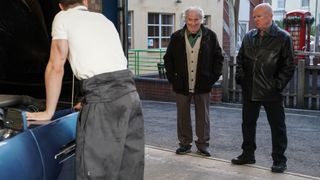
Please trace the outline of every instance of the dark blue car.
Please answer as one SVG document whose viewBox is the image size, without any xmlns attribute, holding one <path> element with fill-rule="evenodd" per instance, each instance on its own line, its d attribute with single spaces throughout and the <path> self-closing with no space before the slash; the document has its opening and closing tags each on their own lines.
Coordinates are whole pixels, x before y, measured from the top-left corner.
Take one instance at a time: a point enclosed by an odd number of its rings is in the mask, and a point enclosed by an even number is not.
<svg viewBox="0 0 320 180">
<path fill-rule="evenodd" d="M 0 180 L 54 180 L 58 179 L 73 180 L 74 179 L 74 160 L 75 146 L 76 124 L 78 114 L 79 113 L 67 108 L 58 110 L 52 120 L 41 124 L 36 121 L 34 122 L 27 122 L 25 116 L 25 111 L 37 111 L 39 107 L 36 102 L 30 96 L 4 95 L 0 95 Z"/>
</svg>

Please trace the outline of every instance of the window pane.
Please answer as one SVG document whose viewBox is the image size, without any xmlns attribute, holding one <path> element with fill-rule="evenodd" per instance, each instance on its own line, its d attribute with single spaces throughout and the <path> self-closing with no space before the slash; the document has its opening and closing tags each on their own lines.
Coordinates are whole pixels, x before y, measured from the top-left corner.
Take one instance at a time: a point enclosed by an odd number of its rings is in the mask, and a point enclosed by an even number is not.
<svg viewBox="0 0 320 180">
<path fill-rule="evenodd" d="M 170 39 L 171 38 L 162 38 L 161 41 L 161 45 L 162 47 L 160 48 L 164 48 L 168 47 L 168 46 Z"/>
<path fill-rule="evenodd" d="M 128 48 L 131 49 L 133 48 L 133 42 L 132 44 L 133 40 L 133 29 L 132 27 L 133 23 L 132 25 L 133 19 L 132 21 L 133 17 L 133 13 L 134 12 L 130 11 L 128 13 L 128 27 L 127 25 L 128 29 Z"/>
<path fill-rule="evenodd" d="M 246 33 L 246 24 L 242 23 L 239 24 L 238 35 L 238 41 L 240 41 L 241 42 L 243 38 Z"/>
<path fill-rule="evenodd" d="M 172 32 L 173 27 L 169 26 L 164 26 L 162 27 L 161 28 L 161 32 L 162 30 L 161 35 L 162 36 L 169 36 L 173 33 Z"/>
<path fill-rule="evenodd" d="M 239 22 L 238 29 L 237 43 L 236 45 L 238 50 L 240 48 L 243 38 L 245 35 L 247 31 L 248 22 Z"/>
<path fill-rule="evenodd" d="M 148 48 L 159 48 L 159 39 L 157 38 L 148 38 Z"/>
<path fill-rule="evenodd" d="M 131 49 L 132 49 L 132 39 L 130 38 L 128 38 L 128 48 Z"/>
<path fill-rule="evenodd" d="M 162 15 L 162 24 L 171 25 L 173 24 L 173 21 L 172 23 L 173 19 L 172 15 Z"/>
<path fill-rule="evenodd" d="M 128 24 L 132 24 L 131 20 L 132 16 L 132 12 L 129 12 L 128 15 Z"/>
<path fill-rule="evenodd" d="M 149 13 L 148 16 L 148 24 L 159 24 L 159 15 L 154 13 Z"/>
<path fill-rule="evenodd" d="M 132 37 L 131 27 L 132 26 L 128 25 L 128 37 Z"/>
<path fill-rule="evenodd" d="M 240 24 L 240 37 L 243 38 L 246 32 L 247 26 L 246 28 L 246 24 Z"/>
<path fill-rule="evenodd" d="M 157 26 L 148 26 L 148 36 L 159 36 L 159 27 Z"/>
</svg>

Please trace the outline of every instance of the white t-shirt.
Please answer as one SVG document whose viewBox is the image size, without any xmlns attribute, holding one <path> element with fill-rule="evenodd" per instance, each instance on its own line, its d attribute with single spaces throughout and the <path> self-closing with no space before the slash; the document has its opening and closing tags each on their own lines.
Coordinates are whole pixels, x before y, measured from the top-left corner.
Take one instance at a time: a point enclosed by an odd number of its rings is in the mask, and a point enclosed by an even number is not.
<svg viewBox="0 0 320 180">
<path fill-rule="evenodd" d="M 109 20 L 102 14 L 93 12 L 89 12 L 85 6 L 77 6 L 77 7 L 69 9 L 65 11 L 61 11 L 55 16 L 52 27 L 52 40 L 63 39 L 68 40 L 69 48 L 69 52 L 68 59 L 72 69 L 76 77 L 81 80 L 83 79 L 87 79 L 95 75 L 110 72 L 127 69 L 127 60 L 124 54 L 118 32 L 111 21 Z"/>
</svg>

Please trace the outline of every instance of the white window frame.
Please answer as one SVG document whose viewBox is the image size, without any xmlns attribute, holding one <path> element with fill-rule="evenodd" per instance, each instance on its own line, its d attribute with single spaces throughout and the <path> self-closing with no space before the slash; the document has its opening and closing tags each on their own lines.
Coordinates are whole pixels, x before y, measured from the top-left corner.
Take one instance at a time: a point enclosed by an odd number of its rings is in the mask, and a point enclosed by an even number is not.
<svg viewBox="0 0 320 180">
<path fill-rule="evenodd" d="M 148 15 L 149 18 L 149 14 L 153 14 L 158 16 L 159 19 L 158 20 L 159 24 L 149 24 L 149 21 L 147 25 L 148 30 L 148 34 L 149 33 L 149 28 L 150 26 L 154 26 L 158 27 L 159 36 L 149 36 L 149 34 L 148 35 L 147 38 L 149 42 L 149 39 L 158 39 L 159 43 L 159 47 L 157 48 L 165 48 L 167 47 L 162 47 L 162 39 L 170 39 L 171 34 L 174 32 L 174 14 L 168 13 L 161 13 L 149 12 Z M 171 16 L 172 19 L 171 20 L 172 24 L 162 24 L 162 16 L 164 15 L 168 16 L 167 15 Z M 165 36 L 162 35 L 162 30 L 161 32 L 162 27 L 171 27 L 172 31 L 169 35 Z M 158 49 L 156 48 L 152 48 L 147 45 L 148 49 Z"/>
<path fill-rule="evenodd" d="M 239 21 L 238 23 L 238 27 L 237 42 L 237 47 L 235 48 L 239 49 L 240 49 L 240 48 L 244 35 L 248 32 L 249 28 L 249 22 L 247 21 Z M 245 25 L 245 29 L 241 29 L 242 24 L 243 25 Z M 240 37 L 241 36 L 243 37 Z"/>
<path fill-rule="evenodd" d="M 134 48 L 133 44 L 134 46 L 134 42 L 133 27 L 133 11 L 128 11 L 128 49 L 132 49 Z M 130 41 L 130 45 L 129 43 Z"/>
</svg>

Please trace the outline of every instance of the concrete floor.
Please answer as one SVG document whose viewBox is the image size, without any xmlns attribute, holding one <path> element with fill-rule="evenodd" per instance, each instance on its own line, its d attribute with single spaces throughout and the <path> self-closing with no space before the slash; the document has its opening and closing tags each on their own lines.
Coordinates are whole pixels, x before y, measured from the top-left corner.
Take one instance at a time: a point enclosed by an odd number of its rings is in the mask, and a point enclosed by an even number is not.
<svg viewBox="0 0 320 180">
<path fill-rule="evenodd" d="M 146 145 L 145 150 L 145 175 L 144 179 L 147 180 L 271 180 L 269 179 L 276 180 L 320 180 L 320 178 L 305 175 L 301 174 L 288 172 L 282 173 L 272 173 L 269 168 L 267 168 L 255 165 L 232 165 L 228 159 L 228 161 L 221 159 L 210 157 L 203 157 L 192 153 L 185 155 L 176 155 L 174 151 L 166 149 Z"/>
<path fill-rule="evenodd" d="M 258 122 L 256 139 L 257 143 L 256 158 L 256 163 L 254 167 L 248 166 L 240 167 L 231 165 L 230 160 L 241 153 L 242 134 L 241 131 L 241 105 L 233 104 L 220 104 L 210 106 L 211 136 L 209 149 L 213 158 L 208 159 L 196 156 L 190 156 L 183 157 L 175 155 L 175 150 L 178 146 L 176 130 L 176 107 L 174 102 L 170 102 L 148 101 L 144 100 L 142 104 L 145 122 L 146 156 L 146 180 L 161 179 L 169 180 L 176 179 L 188 180 L 209 179 L 262 179 L 277 178 L 282 179 L 289 176 L 275 175 L 269 171 L 272 164 L 271 151 L 271 134 L 269 125 L 262 107 Z M 288 160 L 287 165 L 288 167 L 287 172 L 298 173 L 297 178 L 302 177 L 313 177 L 320 178 L 320 145 L 319 141 L 320 133 L 320 111 L 315 111 L 292 109 L 286 109 L 286 119 L 288 138 L 288 147 L 286 153 Z M 194 145 L 191 149 L 194 153 L 197 149 Z M 193 123 L 194 121 L 194 111 L 192 110 Z M 194 135 L 194 141 L 198 138 Z M 226 166 L 220 167 L 221 163 Z M 251 170 L 255 173 L 250 174 Z"/>
</svg>

